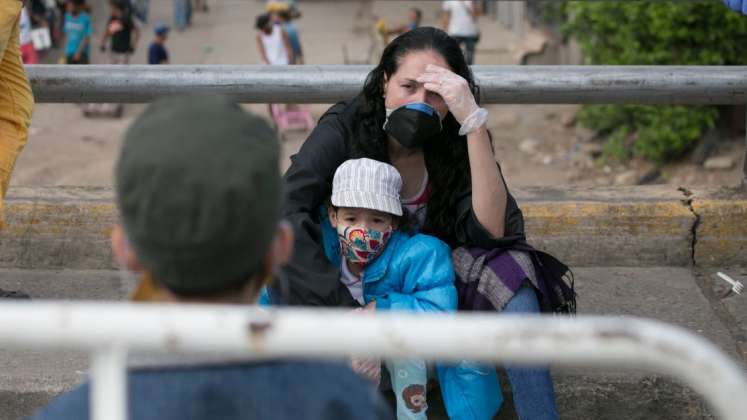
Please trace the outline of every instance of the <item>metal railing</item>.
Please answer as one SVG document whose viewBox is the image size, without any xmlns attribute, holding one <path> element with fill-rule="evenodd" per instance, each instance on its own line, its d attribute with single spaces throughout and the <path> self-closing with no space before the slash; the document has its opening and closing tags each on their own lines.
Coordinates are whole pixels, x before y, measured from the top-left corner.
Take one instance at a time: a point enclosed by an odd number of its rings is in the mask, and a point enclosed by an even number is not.
<svg viewBox="0 0 747 420">
<path fill-rule="evenodd" d="M 187 93 L 220 93 L 244 103 L 331 103 L 352 98 L 359 93 L 371 66 L 312 65 L 300 66 L 218 65 L 123 66 L 101 65 L 77 66 L 47 65 L 31 65 L 26 67 L 37 102 L 149 102 L 159 97 Z M 480 89 L 483 103 L 524 104 L 618 104 L 622 103 L 712 105 L 747 104 L 747 66 L 472 66 Z M 746 140 L 743 180 L 747 186 L 747 144 Z"/>
<path fill-rule="evenodd" d="M 125 420 L 127 407 L 126 364 L 128 351 L 138 351 L 162 353 L 193 352 L 225 353 L 256 358 L 286 357 L 339 358 L 351 355 L 391 357 L 415 357 L 433 361 L 455 361 L 464 359 L 491 362 L 577 366 L 609 366 L 642 368 L 675 377 L 702 395 L 718 417 L 728 420 L 741 420 L 747 412 L 747 384 L 743 370 L 708 341 L 681 328 L 650 320 L 622 317 L 575 317 L 517 316 L 482 313 L 437 314 L 381 313 L 371 316 L 354 316 L 342 310 L 277 309 L 270 311 L 248 306 L 166 305 L 121 303 L 85 303 L 38 302 L 34 303 L 3 303 L 0 313 L 0 342 L 8 349 L 82 350 L 91 354 L 91 411 L 94 419 Z"/>
<path fill-rule="evenodd" d="M 37 102 L 149 102 L 161 96 L 189 93 L 221 93 L 243 103 L 333 103 L 352 98 L 360 92 L 371 66 L 351 65 L 260 66 L 256 65 L 181 65 L 159 66 L 132 65 L 128 66 L 99 65 L 79 66 L 47 65 L 32 65 L 26 67 Z M 484 103 L 525 104 L 584 104 L 588 103 L 687 104 L 747 104 L 747 66 L 472 66 Z"/>
</svg>

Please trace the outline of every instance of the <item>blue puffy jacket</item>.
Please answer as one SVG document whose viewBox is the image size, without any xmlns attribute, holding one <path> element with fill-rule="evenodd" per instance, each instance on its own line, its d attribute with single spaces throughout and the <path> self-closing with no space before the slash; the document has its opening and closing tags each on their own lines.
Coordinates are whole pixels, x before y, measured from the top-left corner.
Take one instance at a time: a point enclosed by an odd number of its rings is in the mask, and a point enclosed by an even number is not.
<svg viewBox="0 0 747 420">
<path fill-rule="evenodd" d="M 366 303 L 376 299 L 376 310 L 386 310 L 456 312 L 457 298 L 454 270 L 451 261 L 451 250 L 445 243 L 434 237 L 421 234 L 410 235 L 396 230 L 390 238 L 384 251 L 366 267 L 363 273 L 363 296 Z M 494 366 L 465 361 L 453 364 L 437 364 L 436 368 L 446 409 L 451 419 L 492 419 L 502 404 L 502 395 Z M 321 212 L 323 245 L 326 255 L 332 264 L 339 266 L 341 258 L 336 230 L 330 224 L 325 211 Z"/>
</svg>

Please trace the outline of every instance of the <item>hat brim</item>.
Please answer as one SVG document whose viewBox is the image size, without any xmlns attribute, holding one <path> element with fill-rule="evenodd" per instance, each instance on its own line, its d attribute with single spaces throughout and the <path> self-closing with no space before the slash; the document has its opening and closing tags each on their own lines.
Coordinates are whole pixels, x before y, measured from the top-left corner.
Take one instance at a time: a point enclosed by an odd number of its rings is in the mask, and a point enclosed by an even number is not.
<svg viewBox="0 0 747 420">
<path fill-rule="evenodd" d="M 331 200 L 332 204 L 337 207 L 344 207 L 361 208 L 380 211 L 386 213 L 398 216 L 402 216 L 403 212 L 401 203 L 399 198 L 376 194 L 370 192 L 354 191 L 341 191 L 333 193 Z"/>
</svg>

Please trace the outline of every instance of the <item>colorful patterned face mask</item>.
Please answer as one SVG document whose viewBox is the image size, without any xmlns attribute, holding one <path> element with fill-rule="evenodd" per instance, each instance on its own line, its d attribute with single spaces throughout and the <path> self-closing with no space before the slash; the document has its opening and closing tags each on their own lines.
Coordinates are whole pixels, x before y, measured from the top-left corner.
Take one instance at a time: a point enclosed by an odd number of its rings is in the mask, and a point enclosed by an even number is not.
<svg viewBox="0 0 747 420">
<path fill-rule="evenodd" d="M 354 226 L 345 226 L 338 223 L 337 230 L 342 256 L 352 263 L 357 263 L 364 266 L 373 260 L 383 251 L 392 232 L 391 227 L 384 231 L 373 229 L 367 229 Z"/>
</svg>

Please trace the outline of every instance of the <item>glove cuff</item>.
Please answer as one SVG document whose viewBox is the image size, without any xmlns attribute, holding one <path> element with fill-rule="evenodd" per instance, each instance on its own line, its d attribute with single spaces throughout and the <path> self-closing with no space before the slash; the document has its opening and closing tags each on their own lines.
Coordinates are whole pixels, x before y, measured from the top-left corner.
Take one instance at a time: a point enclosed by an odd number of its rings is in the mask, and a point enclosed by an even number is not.
<svg viewBox="0 0 747 420">
<path fill-rule="evenodd" d="M 459 132 L 460 136 L 466 135 L 476 130 L 481 126 L 486 123 L 488 115 L 488 111 L 484 108 L 478 108 L 463 120 Z"/>
</svg>

